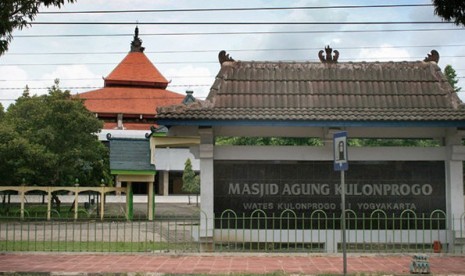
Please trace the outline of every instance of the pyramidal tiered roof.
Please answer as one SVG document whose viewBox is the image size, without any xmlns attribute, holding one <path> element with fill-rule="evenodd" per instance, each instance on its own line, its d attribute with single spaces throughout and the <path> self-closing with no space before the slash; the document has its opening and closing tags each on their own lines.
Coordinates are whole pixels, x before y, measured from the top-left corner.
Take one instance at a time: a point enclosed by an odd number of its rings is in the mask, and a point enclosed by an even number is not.
<svg viewBox="0 0 465 276">
<path fill-rule="evenodd" d="M 136 27 L 134 38 L 131 44 L 131 50 L 126 56 L 104 80 L 104 87 L 100 89 L 79 94 L 79 97 L 85 100 L 84 104 L 90 111 L 95 113 L 106 121 L 104 128 L 109 129 L 116 127 L 116 120 L 113 121 L 109 118 L 116 118 L 118 114 L 122 114 L 124 118 L 140 118 L 138 119 L 130 119 L 131 123 L 125 122 L 125 129 L 149 129 L 153 124 L 153 118 L 156 114 L 156 108 L 161 106 L 181 103 L 185 96 L 166 89 L 169 82 L 152 63 L 143 52 L 142 42 L 139 36 L 138 28 Z"/>
<path fill-rule="evenodd" d="M 128 54 L 119 64 L 105 79 L 105 86 L 136 86 L 157 88 L 164 89 L 168 86 L 168 82 L 166 79 L 151 62 L 143 52 L 144 48 L 139 46 L 142 44 L 138 36 L 138 32 L 136 27 L 136 34 L 131 46 L 131 50 Z M 140 41 L 140 42 L 138 47 L 134 46 L 136 41 Z"/>
</svg>

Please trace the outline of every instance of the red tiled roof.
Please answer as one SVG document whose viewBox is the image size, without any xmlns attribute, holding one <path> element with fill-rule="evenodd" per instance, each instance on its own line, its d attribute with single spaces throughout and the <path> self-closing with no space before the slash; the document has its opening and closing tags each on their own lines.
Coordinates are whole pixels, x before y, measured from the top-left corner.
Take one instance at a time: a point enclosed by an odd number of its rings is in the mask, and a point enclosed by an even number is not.
<svg viewBox="0 0 465 276">
<path fill-rule="evenodd" d="M 136 130 L 140 129 L 147 130 L 154 125 L 154 117 L 156 113 L 156 108 L 160 106 L 178 104 L 183 101 L 185 96 L 165 89 L 169 83 L 152 63 L 143 52 L 142 42 L 138 36 L 138 29 L 136 26 L 134 38 L 131 44 L 131 50 L 126 56 L 105 79 L 103 88 L 79 94 L 76 97 L 84 100 L 84 104 L 89 111 L 97 113 L 99 117 L 105 120 L 104 129 L 112 129 L 117 127 L 117 120 L 118 114 L 122 114 L 123 121 L 122 122 L 124 128 L 129 129 Z"/>
<path fill-rule="evenodd" d="M 84 103 L 87 109 L 94 113 L 128 114 L 156 115 L 156 108 L 160 106 L 178 104 L 183 100 L 184 96 L 180 94 L 164 89 L 150 88 L 116 87 L 104 87 L 104 88 L 79 94 L 76 96 L 79 98 L 84 99 Z"/>
<path fill-rule="evenodd" d="M 164 89 L 168 86 L 168 82 L 166 79 L 150 61 L 143 52 L 130 52 L 119 64 L 105 79 L 105 86 L 133 86 L 154 87 Z"/>
</svg>

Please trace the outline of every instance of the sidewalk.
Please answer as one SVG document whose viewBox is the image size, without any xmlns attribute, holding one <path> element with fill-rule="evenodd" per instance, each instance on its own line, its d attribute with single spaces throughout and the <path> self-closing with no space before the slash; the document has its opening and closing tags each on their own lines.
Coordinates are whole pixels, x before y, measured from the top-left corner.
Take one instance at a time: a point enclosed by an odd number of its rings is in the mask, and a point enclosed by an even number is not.
<svg viewBox="0 0 465 276">
<path fill-rule="evenodd" d="M 282 272 L 288 274 L 307 275 L 330 274 L 342 274 L 342 255 L 333 255 L 259 254 L 197 254 L 185 255 L 117 254 L 59 253 L 7 253 L 0 255 L 0 273 L 14 273 L 27 274 L 27 272 L 34 272 L 49 273 L 53 275 L 104 275 L 108 273 L 131 273 L 155 275 L 162 275 L 166 273 L 186 275 L 197 273 L 219 275 L 241 273 L 254 273 L 259 274 L 277 272 Z M 356 255 L 348 254 L 348 274 L 355 274 L 359 273 L 372 274 L 404 275 L 409 274 L 409 268 L 413 255 Z M 465 256 L 450 256 L 432 255 L 429 259 L 432 275 L 465 275 Z"/>
</svg>

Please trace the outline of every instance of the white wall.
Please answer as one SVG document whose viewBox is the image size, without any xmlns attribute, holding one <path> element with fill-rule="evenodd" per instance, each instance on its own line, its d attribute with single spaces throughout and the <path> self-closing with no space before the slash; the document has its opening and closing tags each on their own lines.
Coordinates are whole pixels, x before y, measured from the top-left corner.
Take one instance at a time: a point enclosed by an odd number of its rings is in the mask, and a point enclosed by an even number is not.
<svg viewBox="0 0 465 276">
<path fill-rule="evenodd" d="M 99 140 L 102 141 L 107 141 L 107 134 L 112 134 L 110 135 L 114 138 L 125 138 L 142 139 L 146 139 L 146 134 L 151 134 L 150 130 L 126 130 L 106 129 L 102 129 L 97 135 Z"/>
<path fill-rule="evenodd" d="M 332 145 L 324 147 L 294 146 L 215 146 L 215 160 L 309 160 L 313 160 L 317 161 L 324 160 L 333 160 L 333 150 Z M 349 147 L 348 152 L 349 161 L 417 161 L 445 160 L 447 152 L 445 147 L 424 147 L 420 148 L 410 147 L 369 147 L 367 148 Z"/>
<path fill-rule="evenodd" d="M 192 165 L 193 170 L 197 171 L 200 170 L 200 165 L 199 160 L 194 155 L 188 148 L 156 148 L 155 153 L 155 166 L 157 171 L 182 171 L 184 170 L 186 159 L 190 158 Z"/>
</svg>

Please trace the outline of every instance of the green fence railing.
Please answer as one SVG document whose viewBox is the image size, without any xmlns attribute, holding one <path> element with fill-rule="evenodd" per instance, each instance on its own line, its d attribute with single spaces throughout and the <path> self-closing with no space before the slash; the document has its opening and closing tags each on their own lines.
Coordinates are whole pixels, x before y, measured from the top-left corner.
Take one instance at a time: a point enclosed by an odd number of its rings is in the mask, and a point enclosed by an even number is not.
<svg viewBox="0 0 465 276">
<path fill-rule="evenodd" d="M 279 214 L 268 214 L 263 210 L 256 210 L 248 215 L 238 214 L 231 210 L 226 210 L 211 220 L 205 217 L 205 213 L 182 217 L 175 214 L 158 215 L 154 221 L 149 221 L 142 217 L 127 221 L 125 214 L 102 220 L 96 219 L 87 210 L 80 210 L 78 220 L 71 219 L 57 211 L 48 222 L 44 217 L 33 216 L 34 212 L 26 211 L 24 220 L 11 216 L 0 216 L 0 252 L 19 251 L 101 252 L 197 252 L 205 250 L 220 252 L 341 252 L 341 242 L 340 217 L 319 210 L 306 214 L 299 214 L 292 210 L 286 210 Z M 410 252 L 415 253 L 431 253 L 435 252 L 465 254 L 465 214 L 448 223 L 446 214 L 439 210 L 427 215 L 408 210 L 396 215 L 377 210 L 368 215 L 357 216 L 353 210 L 347 210 L 346 221 L 347 252 L 388 253 Z M 210 237 L 204 237 L 204 233 L 211 233 Z M 204 229 L 215 229 L 209 232 Z"/>
<path fill-rule="evenodd" d="M 215 251 L 273 251 L 306 252 L 337 252 L 341 250 L 342 240 L 341 242 L 340 217 L 334 214 L 328 214 L 321 210 L 318 210 L 308 214 L 298 214 L 292 210 L 285 210 L 279 214 L 268 215 L 262 210 L 257 210 L 248 215 L 240 215 L 231 210 L 226 210 L 215 219 Z M 418 215 L 411 210 L 407 210 L 398 215 L 389 215 L 381 210 L 375 210 L 371 214 L 358 216 L 353 210 L 346 210 L 346 231 L 348 249 L 352 252 L 434 252 L 434 243 L 441 244 L 441 252 L 446 252 L 457 249 L 464 250 L 460 247 L 453 248 L 454 240 L 450 239 L 451 232 L 446 229 L 446 214 L 442 211 L 434 211 L 428 216 L 424 214 Z M 463 225 L 463 217 L 460 222 L 453 225 Z"/>
<path fill-rule="evenodd" d="M 79 220 L 75 221 L 0 221 L 0 251 L 49 251 L 72 252 L 162 252 L 166 251 L 183 252 L 199 251 L 199 244 L 194 238 L 198 232 L 198 219 L 176 219 L 171 220 L 139 221 L 107 221 L 103 222 Z"/>
</svg>

